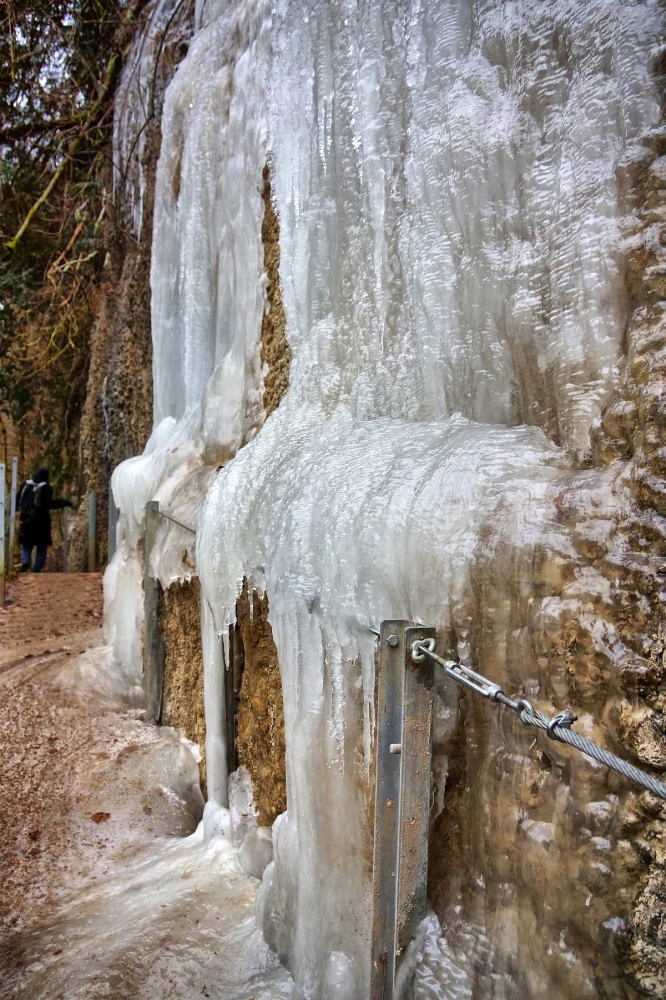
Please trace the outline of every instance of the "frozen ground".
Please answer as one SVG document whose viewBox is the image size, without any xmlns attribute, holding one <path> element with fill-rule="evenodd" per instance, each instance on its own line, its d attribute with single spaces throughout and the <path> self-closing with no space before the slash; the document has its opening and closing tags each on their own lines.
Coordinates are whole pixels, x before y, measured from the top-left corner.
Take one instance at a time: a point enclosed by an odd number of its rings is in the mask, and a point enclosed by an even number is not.
<svg viewBox="0 0 666 1000">
<path fill-rule="evenodd" d="M 259 882 L 240 870 L 234 849 L 222 840 L 205 846 L 197 828 L 203 805 L 193 749 L 172 730 L 144 724 L 133 677 L 115 671 L 97 630 L 66 632 L 66 617 L 53 596 L 67 594 L 65 603 L 79 600 L 79 611 L 68 618 L 78 630 L 81 614 L 98 609 L 100 581 L 82 578 L 78 584 L 48 575 L 17 581 L 10 612 L 0 614 L 0 729 L 4 764 L 0 778 L 0 934 L 0 998 L 8 998 L 142 997 L 150 1000 L 207 996 L 235 1000 L 290 996 L 290 979 L 264 946 L 254 924 L 254 900 Z M 41 610 L 39 627 L 33 620 L 37 605 Z M 22 629 L 31 641 L 18 645 Z"/>
<path fill-rule="evenodd" d="M 21 936 L 22 969 L 0 987 L 0 996 L 48 1000 L 98 997 L 188 1000 L 205 996 L 227 1000 L 264 1000 L 291 996 L 290 978 L 261 940 L 254 918 L 254 901 L 258 882 L 240 870 L 235 849 L 222 839 L 206 846 L 198 833 L 186 839 L 164 838 L 144 857 L 63 901 L 49 920 Z"/>
</svg>

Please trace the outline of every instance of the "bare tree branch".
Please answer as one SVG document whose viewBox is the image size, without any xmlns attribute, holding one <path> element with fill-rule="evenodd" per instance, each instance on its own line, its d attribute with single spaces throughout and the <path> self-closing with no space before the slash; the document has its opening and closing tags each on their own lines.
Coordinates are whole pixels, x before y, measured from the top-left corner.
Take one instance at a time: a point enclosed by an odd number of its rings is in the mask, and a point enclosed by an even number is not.
<svg viewBox="0 0 666 1000">
<path fill-rule="evenodd" d="M 110 58 L 108 62 L 102 87 L 97 100 L 91 107 L 86 124 L 72 142 L 67 153 L 60 162 L 46 188 L 30 209 L 16 234 L 6 245 L 10 250 L 14 251 L 38 210 L 46 202 L 57 183 L 67 164 L 72 158 L 86 134 L 88 129 L 93 123 L 110 90 L 114 80 L 117 64 L 117 57 L 114 53 Z"/>
</svg>

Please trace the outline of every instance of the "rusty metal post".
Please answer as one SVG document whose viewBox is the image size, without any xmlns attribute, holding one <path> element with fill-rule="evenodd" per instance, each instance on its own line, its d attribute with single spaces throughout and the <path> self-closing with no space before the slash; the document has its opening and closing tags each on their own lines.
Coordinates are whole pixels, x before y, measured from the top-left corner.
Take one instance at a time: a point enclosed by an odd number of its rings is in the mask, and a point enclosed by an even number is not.
<svg viewBox="0 0 666 1000">
<path fill-rule="evenodd" d="M 12 458 L 12 464 L 10 492 L 9 529 L 8 552 L 7 564 L 9 572 L 12 572 L 14 567 L 15 541 L 15 528 L 16 510 L 18 479 L 18 456 Z"/>
<path fill-rule="evenodd" d="M 408 946 L 426 915 L 427 902 L 428 843 L 432 763 L 432 719 L 434 666 L 433 661 L 424 657 L 421 662 L 414 662 L 411 655 L 412 644 L 417 641 L 436 637 L 435 627 L 415 626 L 405 630 L 405 659 L 401 764 L 400 827 L 400 857 L 398 891 L 398 946 L 401 951 Z"/>
<path fill-rule="evenodd" d="M 0 463 L 0 605 L 4 605 L 5 601 L 5 539 L 6 535 L 5 514 L 6 472 L 6 468 L 4 463 Z"/>
<path fill-rule="evenodd" d="M 96 524 L 97 502 L 96 493 L 89 493 L 88 516 L 88 572 L 95 572 L 96 568 Z"/>
<path fill-rule="evenodd" d="M 428 828 L 430 805 L 433 665 L 411 661 L 411 644 L 416 640 L 434 637 L 435 629 L 428 626 L 414 626 L 412 622 L 393 620 L 381 623 L 378 686 L 375 812 L 373 867 L 373 907 L 370 1000 L 393 1000 L 398 956 L 408 945 L 418 924 L 425 914 L 426 898 Z"/>
<path fill-rule="evenodd" d="M 373 859 L 373 910 L 370 1000 L 393 1000 L 396 950 L 397 880 L 399 835 L 400 756 L 391 751 L 401 743 L 403 699 L 402 695 L 404 664 L 404 641 L 405 621 L 386 621 L 381 624 L 378 687 L 374 842 Z"/>
<path fill-rule="evenodd" d="M 160 594 L 158 581 L 152 577 L 150 565 L 152 552 L 159 523 L 159 501 L 148 501 L 145 510 L 144 564 L 144 638 L 143 661 L 144 687 L 147 717 L 154 722 L 159 722 L 161 711 L 161 704 L 164 668 L 164 641 L 159 626 L 159 612 Z"/>
</svg>

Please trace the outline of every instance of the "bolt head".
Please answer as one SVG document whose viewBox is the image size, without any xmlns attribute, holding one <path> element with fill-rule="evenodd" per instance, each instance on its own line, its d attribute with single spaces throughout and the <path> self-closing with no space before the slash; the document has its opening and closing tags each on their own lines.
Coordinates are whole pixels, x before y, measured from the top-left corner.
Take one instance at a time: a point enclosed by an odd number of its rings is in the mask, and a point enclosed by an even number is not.
<svg viewBox="0 0 666 1000">
<path fill-rule="evenodd" d="M 397 635 L 393 634 L 388 636 L 387 642 L 390 647 L 397 647 L 399 644 L 399 640 Z"/>
</svg>

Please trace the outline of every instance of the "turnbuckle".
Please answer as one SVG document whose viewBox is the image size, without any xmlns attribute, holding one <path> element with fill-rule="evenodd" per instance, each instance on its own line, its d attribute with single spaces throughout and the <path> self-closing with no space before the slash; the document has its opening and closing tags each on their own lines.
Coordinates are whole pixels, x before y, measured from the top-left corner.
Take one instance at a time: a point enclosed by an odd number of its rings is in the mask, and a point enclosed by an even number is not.
<svg viewBox="0 0 666 1000">
<path fill-rule="evenodd" d="M 493 701 L 498 701 L 498 696 L 503 694 L 502 688 L 497 684 L 466 666 L 451 660 L 446 660 L 434 653 L 436 639 L 416 640 L 412 645 L 411 654 L 413 662 L 417 663 L 422 662 L 426 655 L 442 666 L 446 674 L 464 686 Z"/>
<path fill-rule="evenodd" d="M 497 684 L 477 673 L 470 668 L 465 666 L 454 661 L 445 661 L 444 668 L 446 673 L 464 686 L 493 701 L 497 701 L 500 694 L 503 694 L 502 688 Z"/>
</svg>

